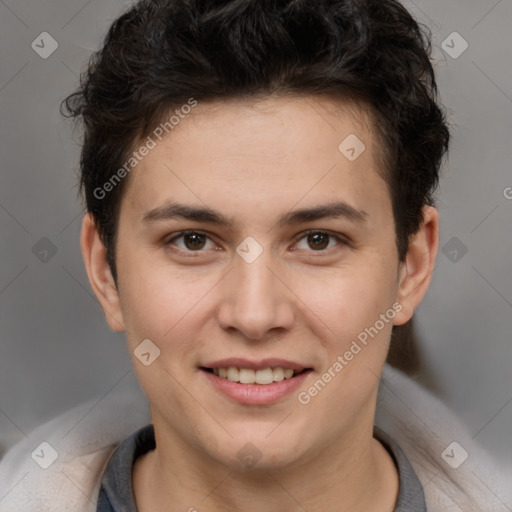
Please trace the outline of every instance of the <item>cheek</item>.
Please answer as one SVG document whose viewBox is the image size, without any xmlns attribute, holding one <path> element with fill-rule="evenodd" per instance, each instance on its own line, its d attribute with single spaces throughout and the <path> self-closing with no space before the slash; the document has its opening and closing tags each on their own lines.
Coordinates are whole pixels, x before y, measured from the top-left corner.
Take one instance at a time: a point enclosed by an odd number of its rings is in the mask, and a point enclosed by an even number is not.
<svg viewBox="0 0 512 512">
<path fill-rule="evenodd" d="M 393 305 L 396 289 L 392 273 L 384 272 L 380 263 L 375 261 L 372 265 L 361 265 L 362 268 L 341 269 L 333 269 L 327 278 L 319 279 L 313 275 L 302 279 L 297 295 L 302 299 L 310 311 L 309 316 L 318 324 L 323 324 L 334 344 L 344 344 L 348 341 L 356 338 L 364 329 L 374 325 L 377 320 Z"/>
<path fill-rule="evenodd" d="M 199 314 L 204 315 L 204 308 L 208 306 L 208 299 L 222 275 L 217 272 L 197 272 L 193 270 L 179 270 L 147 258 L 138 258 L 136 253 L 125 259 L 123 273 L 124 278 L 120 286 L 121 306 L 127 329 L 127 335 L 130 345 L 137 343 L 146 338 L 152 339 L 159 347 L 164 348 L 172 341 L 173 346 L 183 340 L 175 335 L 185 326 L 198 328 L 197 318 Z M 190 345 L 185 339 L 184 344 Z"/>
<path fill-rule="evenodd" d="M 300 403 L 310 407 L 311 417 L 334 435 L 347 418 L 356 416 L 373 398 L 377 381 L 386 358 L 394 318 L 397 313 L 393 295 L 394 286 L 391 273 L 384 279 L 377 279 L 383 270 L 376 268 L 374 273 L 368 267 L 365 272 L 340 273 L 335 277 L 331 278 L 329 286 L 320 286 L 312 280 L 304 289 L 308 291 L 311 308 L 307 318 L 310 324 L 316 326 L 316 334 L 319 339 L 323 336 L 324 344 L 324 358 L 316 380 L 303 390 Z"/>
</svg>

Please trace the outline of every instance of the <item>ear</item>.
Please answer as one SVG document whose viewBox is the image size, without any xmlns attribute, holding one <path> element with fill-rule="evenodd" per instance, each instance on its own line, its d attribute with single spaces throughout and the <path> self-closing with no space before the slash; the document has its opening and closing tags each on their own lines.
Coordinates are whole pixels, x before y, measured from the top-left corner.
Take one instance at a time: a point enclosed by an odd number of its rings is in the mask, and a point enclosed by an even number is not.
<svg viewBox="0 0 512 512">
<path fill-rule="evenodd" d="M 125 330 L 122 312 L 121 311 L 118 290 L 115 284 L 106 256 L 106 249 L 100 237 L 94 221 L 92 215 L 88 213 L 84 216 L 82 223 L 81 240 L 81 249 L 88 277 L 92 288 L 105 314 L 108 325 L 115 331 L 122 332 Z"/>
<path fill-rule="evenodd" d="M 424 206 L 423 211 L 423 221 L 418 231 L 410 238 L 408 250 L 405 261 L 400 264 L 399 279 L 399 287 L 397 301 L 402 305 L 402 310 L 396 314 L 394 325 L 403 325 L 412 318 L 413 314 L 425 295 L 430 284 L 439 244 L 439 216 L 437 210 L 430 206 Z"/>
</svg>

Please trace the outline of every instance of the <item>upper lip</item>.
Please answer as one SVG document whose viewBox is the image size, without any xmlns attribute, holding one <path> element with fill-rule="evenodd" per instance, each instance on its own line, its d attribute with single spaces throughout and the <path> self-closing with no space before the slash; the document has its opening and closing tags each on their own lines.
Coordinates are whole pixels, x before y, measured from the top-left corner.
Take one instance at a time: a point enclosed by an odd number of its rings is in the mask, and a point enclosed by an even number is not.
<svg viewBox="0 0 512 512">
<path fill-rule="evenodd" d="M 277 358 L 268 358 L 257 361 L 253 361 L 243 358 L 229 358 L 205 363 L 202 367 L 211 369 L 235 367 L 239 368 L 256 370 L 281 367 L 284 369 L 292 369 L 297 372 L 299 372 L 312 367 L 310 366 L 288 360 Z"/>
</svg>

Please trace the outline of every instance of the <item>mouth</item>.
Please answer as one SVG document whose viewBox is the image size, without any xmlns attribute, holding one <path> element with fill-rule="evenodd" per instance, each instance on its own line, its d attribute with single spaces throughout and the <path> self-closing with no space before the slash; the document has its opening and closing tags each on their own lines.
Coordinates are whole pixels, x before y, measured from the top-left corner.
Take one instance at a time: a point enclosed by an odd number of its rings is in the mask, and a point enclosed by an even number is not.
<svg viewBox="0 0 512 512">
<path fill-rule="evenodd" d="M 297 390 L 314 370 L 314 368 L 281 359 L 268 359 L 256 363 L 245 359 L 228 359 L 220 361 L 212 362 L 199 367 L 201 372 L 216 391 L 221 395 L 244 405 L 268 405 L 293 396 Z"/>
<path fill-rule="evenodd" d="M 270 367 L 259 369 L 246 368 L 233 366 L 227 367 L 217 367 L 213 368 L 207 367 L 201 367 L 202 370 L 212 374 L 220 378 L 228 380 L 235 383 L 245 384 L 249 385 L 254 384 L 265 386 L 286 380 L 295 378 L 305 373 L 312 371 L 312 368 L 305 368 L 300 370 L 296 370 L 292 368 L 284 368 L 280 366 L 274 368 Z"/>
</svg>

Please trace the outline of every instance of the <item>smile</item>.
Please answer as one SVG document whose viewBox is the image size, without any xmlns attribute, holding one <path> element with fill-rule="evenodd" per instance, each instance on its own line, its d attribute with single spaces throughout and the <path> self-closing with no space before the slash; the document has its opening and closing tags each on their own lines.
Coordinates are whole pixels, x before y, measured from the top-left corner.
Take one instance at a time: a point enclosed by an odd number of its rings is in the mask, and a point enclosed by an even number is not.
<svg viewBox="0 0 512 512">
<path fill-rule="evenodd" d="M 243 405 L 268 405 L 295 396 L 298 388 L 302 386 L 305 380 L 313 373 L 313 369 L 293 362 L 280 359 L 268 359 L 257 363 L 244 359 L 231 359 L 213 362 L 199 368 L 215 392 L 224 397 Z"/>
<path fill-rule="evenodd" d="M 256 370 L 248 368 L 241 368 L 230 366 L 231 367 L 212 368 L 205 368 L 206 371 L 209 371 L 220 378 L 227 379 L 232 382 L 244 384 L 248 384 L 269 385 L 275 382 L 278 382 L 295 377 L 303 372 L 308 370 L 297 371 L 290 368 L 284 368 L 280 367 L 260 369 Z"/>
</svg>

